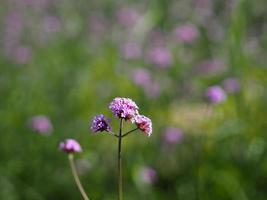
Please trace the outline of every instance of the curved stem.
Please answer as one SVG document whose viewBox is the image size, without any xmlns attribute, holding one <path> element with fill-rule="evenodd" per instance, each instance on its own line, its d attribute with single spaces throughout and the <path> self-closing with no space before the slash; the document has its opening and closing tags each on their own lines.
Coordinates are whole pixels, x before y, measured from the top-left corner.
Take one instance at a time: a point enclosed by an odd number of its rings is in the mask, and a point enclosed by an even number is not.
<svg viewBox="0 0 267 200">
<path fill-rule="evenodd" d="M 139 129 L 138 127 L 134 129 L 127 132 L 120 137 L 124 137 L 133 132 Z"/>
<path fill-rule="evenodd" d="M 118 200 L 122 200 L 123 198 L 122 181 L 122 150 L 121 146 L 122 140 L 122 133 L 123 123 L 123 119 L 121 119 L 120 122 L 119 132 L 118 143 Z"/>
<path fill-rule="evenodd" d="M 89 198 L 86 193 L 81 183 L 78 175 L 77 172 L 73 159 L 73 154 L 69 154 L 68 156 L 69 160 L 69 162 L 73 176 L 75 180 L 76 184 L 79 189 L 82 196 L 84 200 L 89 200 Z"/>
</svg>

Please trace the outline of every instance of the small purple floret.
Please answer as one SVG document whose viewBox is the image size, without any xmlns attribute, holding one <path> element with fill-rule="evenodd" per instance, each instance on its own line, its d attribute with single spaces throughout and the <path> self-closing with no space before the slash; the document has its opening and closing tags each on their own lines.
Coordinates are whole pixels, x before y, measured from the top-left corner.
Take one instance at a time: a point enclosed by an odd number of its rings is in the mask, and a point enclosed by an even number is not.
<svg viewBox="0 0 267 200">
<path fill-rule="evenodd" d="M 164 134 L 164 140 L 166 144 L 171 145 L 179 143 L 183 138 L 183 133 L 181 129 L 173 127 L 169 127 L 165 129 Z"/>
<path fill-rule="evenodd" d="M 82 152 L 82 149 L 80 145 L 76 140 L 72 139 L 66 139 L 65 141 L 61 142 L 60 141 L 59 148 L 60 150 L 66 153 L 71 153 Z"/>
<path fill-rule="evenodd" d="M 47 116 L 43 115 L 39 115 L 32 117 L 30 120 L 30 124 L 29 124 L 31 129 L 39 133 L 40 134 L 44 135 L 48 135 L 52 133 L 53 129 L 53 128 L 52 124 L 50 120 Z"/>
<path fill-rule="evenodd" d="M 183 43 L 192 43 L 197 39 L 199 34 L 198 31 L 197 27 L 195 25 L 191 24 L 187 23 L 189 24 L 184 24 L 178 27 L 174 30 L 174 35 L 178 41 L 182 42 Z"/>
<path fill-rule="evenodd" d="M 225 79 L 223 82 L 223 86 L 226 92 L 233 93 L 235 93 L 239 91 L 240 89 L 240 87 L 238 79 L 233 77 L 232 77 Z"/>
<path fill-rule="evenodd" d="M 117 97 L 110 103 L 109 107 L 112 111 L 115 116 L 122 119 L 128 120 L 132 120 L 138 113 L 138 107 L 135 102 L 130 99 L 131 98 L 125 98 Z"/>
<path fill-rule="evenodd" d="M 222 102 L 226 100 L 226 95 L 224 91 L 220 86 L 216 85 L 214 86 L 212 86 L 207 89 L 205 95 L 210 102 L 213 103 L 218 103 Z"/>
<path fill-rule="evenodd" d="M 127 59 L 136 59 L 140 57 L 142 52 L 141 53 L 141 48 L 139 44 L 133 42 L 129 42 L 124 44 L 123 45 L 121 48 L 122 53 L 124 58 Z"/>
<path fill-rule="evenodd" d="M 148 61 L 153 64 L 155 65 L 159 68 L 164 69 L 168 68 L 172 63 L 172 57 L 171 53 L 168 48 L 162 47 L 156 47 L 152 49 L 148 52 Z"/>
<path fill-rule="evenodd" d="M 106 117 L 102 114 L 95 116 L 92 121 L 91 125 L 91 129 L 93 132 L 97 132 L 101 131 L 99 132 L 107 131 L 107 132 L 111 131 L 111 126 L 109 124 L 109 120 L 105 118 Z"/>
<path fill-rule="evenodd" d="M 145 166 L 147 167 L 143 167 L 140 171 L 140 177 L 143 183 L 148 184 L 152 184 L 156 182 L 157 178 L 157 174 L 156 170 L 151 167 Z"/>
<path fill-rule="evenodd" d="M 149 136 L 152 134 L 152 124 L 151 120 L 147 117 L 143 115 L 136 115 L 134 119 L 136 124 L 139 129 L 143 131 L 143 132 Z"/>
</svg>

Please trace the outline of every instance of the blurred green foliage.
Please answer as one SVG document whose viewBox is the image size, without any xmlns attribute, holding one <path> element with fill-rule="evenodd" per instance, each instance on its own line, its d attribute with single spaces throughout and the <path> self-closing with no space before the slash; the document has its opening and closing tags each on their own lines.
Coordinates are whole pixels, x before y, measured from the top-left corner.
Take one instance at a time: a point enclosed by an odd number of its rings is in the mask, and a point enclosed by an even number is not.
<svg viewBox="0 0 267 200">
<path fill-rule="evenodd" d="M 243 0 L 211 1 L 207 0 L 155 1 L 82 1 L 33 1 L 25 0 L 17 1 L 5 0 L 1 2 L 0 15 L 1 52 L 0 57 L 0 157 L 0 199 L 10 200 L 75 199 L 81 198 L 75 185 L 69 168 L 66 155 L 58 150 L 58 143 L 66 138 L 76 138 L 81 144 L 85 152 L 76 156 L 77 165 L 80 170 L 82 182 L 92 199 L 108 200 L 117 198 L 116 173 L 116 139 L 106 134 L 92 134 L 89 128 L 91 119 L 97 114 L 102 113 L 111 118 L 113 129 L 117 130 L 119 121 L 113 118 L 108 106 L 112 99 L 117 96 L 132 98 L 139 105 L 141 112 L 153 120 L 153 135 L 149 138 L 139 132 L 126 137 L 123 144 L 124 180 L 124 194 L 126 200 L 144 199 L 219 200 L 246 200 L 250 199 L 267 200 L 267 139 L 266 132 L 267 128 L 266 57 L 267 46 L 266 31 L 267 24 L 266 17 L 267 6 L 264 0 L 253 1 Z M 147 61 L 145 55 L 153 44 L 151 33 L 156 30 L 164 33 L 166 46 L 170 49 L 172 56 L 172 65 L 166 69 L 159 69 Z M 219 85 L 228 77 L 238 78 L 240 90 L 233 94 L 227 94 L 227 100 L 217 105 L 208 103 L 203 98 L 206 88 L 213 85 Z M 131 73 L 136 67 L 148 70 L 162 89 L 157 96 L 148 96 L 144 88 L 134 83 Z M 193 44 L 182 44 L 172 39 L 172 31 L 175 26 L 187 22 L 194 24 L 199 34 L 198 38 Z M 29 127 L 29 120 L 35 115 L 44 115 L 50 118 L 54 130 L 51 135 L 38 134 Z M 116 14 L 120 8 L 133 8 L 138 11 L 138 23 L 126 28 L 120 24 Z M 132 60 L 123 58 L 120 46 L 127 41 L 141 42 L 142 57 Z M 198 73 L 196 68 L 202 60 L 221 58 L 226 67 L 222 71 Z M 183 130 L 184 137 L 178 144 L 166 146 L 164 140 L 164 131 L 166 127 L 177 127 Z M 157 180 L 152 184 L 142 183 L 137 171 L 143 166 L 150 166 L 157 171 Z M 100 21 L 92 22 L 95 16 L 100 17 Z M 16 48 L 23 46 L 22 53 Z M 48 24 L 42 24 L 47 18 Z M 94 26 L 90 23 L 101 23 Z"/>
</svg>

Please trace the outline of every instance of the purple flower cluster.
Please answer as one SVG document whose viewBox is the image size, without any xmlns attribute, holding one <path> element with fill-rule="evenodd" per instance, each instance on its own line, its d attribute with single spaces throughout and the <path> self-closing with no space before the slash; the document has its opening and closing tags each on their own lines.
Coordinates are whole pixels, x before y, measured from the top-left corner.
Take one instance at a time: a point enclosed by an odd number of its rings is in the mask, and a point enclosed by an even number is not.
<svg viewBox="0 0 267 200">
<path fill-rule="evenodd" d="M 164 139 L 165 143 L 169 145 L 173 145 L 179 143 L 183 138 L 183 133 L 181 129 L 173 127 L 169 127 L 165 129 L 164 134 Z"/>
<path fill-rule="evenodd" d="M 152 134 L 152 123 L 150 119 L 143 115 L 136 115 L 134 119 L 135 123 L 139 129 L 143 131 L 143 132 L 149 136 Z"/>
<path fill-rule="evenodd" d="M 230 93 L 235 93 L 239 91 L 240 89 L 240 87 L 238 79 L 233 77 L 232 77 L 225 79 L 223 82 L 223 86 L 225 90 L 226 91 Z"/>
<path fill-rule="evenodd" d="M 156 182 L 157 178 L 157 174 L 156 170 L 151 167 L 147 166 L 146 166 L 142 168 L 141 167 L 139 174 L 139 176 L 142 182 L 146 184 L 152 184 Z"/>
<path fill-rule="evenodd" d="M 135 102 L 130 99 L 131 98 L 121 98 L 117 97 L 110 103 L 109 107 L 112 111 L 115 116 L 119 118 L 121 118 L 127 120 L 132 120 L 138 113 L 138 109 L 139 109 Z"/>
<path fill-rule="evenodd" d="M 114 100 L 110 103 L 109 107 L 114 115 L 118 118 L 126 120 L 130 120 L 133 124 L 134 122 L 138 128 L 143 131 L 146 135 L 150 136 L 152 133 L 152 123 L 150 119 L 143 115 L 139 115 L 138 110 L 139 109 L 135 102 L 130 99 L 131 98 L 125 98 L 117 97 L 113 99 Z M 94 132 L 100 132 L 105 131 L 109 132 L 111 131 L 111 127 L 108 120 L 104 117 L 105 116 L 101 114 L 94 117 L 91 123 L 91 130 Z"/>
<path fill-rule="evenodd" d="M 59 149 L 64 152 L 67 153 L 71 153 L 82 152 L 82 149 L 80 145 L 76 140 L 72 139 L 66 139 L 66 140 L 60 143 L 59 145 Z"/>
<path fill-rule="evenodd" d="M 124 8 L 119 9 L 117 13 L 117 19 L 120 24 L 126 27 L 130 27 L 134 26 L 137 21 L 139 16 L 138 12 L 134 9 L 132 8 L 128 8 L 124 7 Z"/>
<path fill-rule="evenodd" d="M 111 121 L 106 119 L 103 114 L 102 114 L 95 116 L 92 121 L 91 128 L 91 129 L 93 132 L 97 132 L 101 131 L 99 132 L 107 131 L 107 132 L 111 131 L 111 127 L 108 122 Z"/>
<path fill-rule="evenodd" d="M 132 77 L 133 81 L 136 85 L 145 87 L 145 86 L 151 82 L 151 75 L 149 71 L 145 69 L 139 68 L 135 69 L 132 73 Z"/>
<path fill-rule="evenodd" d="M 161 91 L 161 87 L 159 83 L 157 81 L 153 80 L 151 74 L 148 70 L 140 68 L 138 68 L 132 71 L 132 77 L 133 81 L 136 85 L 140 86 L 144 89 L 145 95 L 149 98 L 153 98 L 157 97 L 160 93 Z"/>
<path fill-rule="evenodd" d="M 141 57 L 141 46 L 140 48 L 139 44 L 133 42 L 129 42 L 122 45 L 124 46 L 121 47 L 121 51 L 123 55 L 124 58 L 127 59 L 139 59 L 137 58 Z"/>
<path fill-rule="evenodd" d="M 212 86 L 207 89 L 205 95 L 208 100 L 212 103 L 218 103 L 222 102 L 226 100 L 226 96 L 225 92 L 220 86 L 216 85 L 214 86 Z"/>
<path fill-rule="evenodd" d="M 198 29 L 192 24 L 185 24 L 178 27 L 174 30 L 174 35 L 177 40 L 183 43 L 192 43 L 198 38 L 199 32 L 198 34 Z"/>
<path fill-rule="evenodd" d="M 51 134 L 53 130 L 53 128 L 52 124 L 50 120 L 47 116 L 42 115 L 38 115 L 33 117 L 30 119 L 30 128 L 35 131 L 41 134 L 46 135 Z"/>
<path fill-rule="evenodd" d="M 135 102 L 128 98 L 124 98 L 116 97 L 111 103 L 109 107 L 112 111 L 115 116 L 119 118 L 127 120 L 131 120 L 131 122 L 136 124 L 139 129 L 149 136 L 152 134 L 152 123 L 150 119 L 143 115 L 139 115 L 138 111 L 138 107 Z"/>
<path fill-rule="evenodd" d="M 156 65 L 158 68 L 165 69 L 169 67 L 172 63 L 172 57 L 171 53 L 167 48 L 163 47 L 155 47 L 148 52 L 148 56 L 147 57 L 149 62 Z"/>
</svg>

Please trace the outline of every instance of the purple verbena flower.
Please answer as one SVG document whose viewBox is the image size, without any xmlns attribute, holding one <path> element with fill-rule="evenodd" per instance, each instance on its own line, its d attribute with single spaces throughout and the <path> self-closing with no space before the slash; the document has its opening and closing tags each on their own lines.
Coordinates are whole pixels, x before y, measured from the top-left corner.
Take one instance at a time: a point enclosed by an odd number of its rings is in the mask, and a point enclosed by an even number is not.
<svg viewBox="0 0 267 200">
<path fill-rule="evenodd" d="M 50 120 L 47 116 L 42 115 L 38 115 L 33 117 L 30 119 L 30 125 L 31 129 L 41 134 L 46 135 L 51 134 L 53 130 L 53 128 L 52 124 Z"/>
<path fill-rule="evenodd" d="M 44 31 L 48 34 L 53 33 L 59 32 L 61 28 L 61 23 L 59 19 L 55 16 L 45 16 L 43 20 Z"/>
<path fill-rule="evenodd" d="M 238 79 L 237 79 L 233 77 L 229 78 L 228 78 L 223 81 L 223 86 L 226 92 L 233 93 L 235 93 L 239 91 L 240 89 L 240 87 Z"/>
<path fill-rule="evenodd" d="M 24 46 L 20 46 L 16 48 L 14 53 L 15 61 L 19 64 L 25 64 L 30 60 L 31 54 L 31 49 L 28 47 Z"/>
<path fill-rule="evenodd" d="M 120 8 L 117 13 L 117 19 L 120 24 L 126 27 L 132 28 L 130 27 L 134 26 L 137 21 L 139 16 L 137 15 L 139 15 L 137 11 L 135 9 L 131 8 L 127 8 L 123 7 L 125 8 Z"/>
<path fill-rule="evenodd" d="M 107 131 L 107 132 L 111 131 L 111 126 L 109 124 L 109 120 L 105 118 L 106 117 L 102 114 L 95 116 L 92 121 L 91 125 L 91 129 L 93 132 L 97 132 L 101 131 L 99 132 Z"/>
<path fill-rule="evenodd" d="M 161 92 L 161 86 L 158 82 L 154 81 L 150 81 L 152 82 L 148 82 L 145 86 L 144 88 L 145 90 L 145 95 L 149 98 L 155 98 L 159 96 Z"/>
<path fill-rule="evenodd" d="M 105 17 L 100 14 L 102 13 L 94 13 L 90 16 L 89 23 L 89 27 L 91 31 L 95 34 L 97 34 L 105 32 L 108 26 L 108 21 Z"/>
<path fill-rule="evenodd" d="M 155 183 L 155 182 L 157 179 L 157 174 L 156 170 L 151 167 L 146 166 L 146 167 L 141 168 L 139 173 L 140 179 L 143 183 L 147 184 L 151 184 Z"/>
<path fill-rule="evenodd" d="M 164 134 L 164 140 L 166 144 L 171 145 L 176 144 L 182 140 L 183 138 L 183 131 L 182 133 L 181 129 L 173 127 L 169 127 L 165 129 Z"/>
<path fill-rule="evenodd" d="M 192 24 L 185 24 L 178 27 L 174 30 L 174 37 L 179 41 L 183 43 L 193 43 L 197 38 L 199 33 L 198 32 L 197 28 Z"/>
<path fill-rule="evenodd" d="M 65 141 L 61 142 L 60 141 L 59 148 L 60 150 L 66 153 L 73 153 L 82 152 L 82 149 L 80 145 L 76 140 L 72 139 L 66 139 Z"/>
<path fill-rule="evenodd" d="M 138 68 L 133 71 L 132 76 L 134 83 L 139 86 L 145 86 L 151 82 L 151 75 L 149 71 L 145 69 L 139 68 Z"/>
<path fill-rule="evenodd" d="M 135 102 L 130 99 L 131 98 L 125 98 L 117 97 L 110 103 L 109 107 L 112 111 L 115 116 L 119 118 L 121 118 L 127 120 L 132 120 L 138 113 L 138 109 L 139 109 Z"/>
<path fill-rule="evenodd" d="M 139 129 L 143 131 L 143 132 L 149 136 L 152 134 L 152 124 L 151 120 L 147 117 L 143 115 L 136 115 L 134 119 L 135 123 Z"/>
<path fill-rule="evenodd" d="M 148 52 L 148 61 L 160 68 L 164 69 L 169 67 L 171 65 L 172 61 L 172 57 L 171 53 L 167 48 L 163 47 L 156 47 L 152 49 Z"/>
<path fill-rule="evenodd" d="M 226 95 L 224 91 L 220 86 L 216 85 L 214 86 L 212 86 L 207 89 L 205 95 L 207 98 L 211 103 L 216 103 L 214 104 L 222 102 L 226 100 Z"/>
<path fill-rule="evenodd" d="M 9 11 L 11 12 L 8 12 L 6 17 L 5 18 L 5 28 L 3 34 L 3 49 L 7 57 L 14 57 L 14 50 L 19 44 L 23 30 L 24 26 L 24 23 L 23 18 L 19 13 L 14 11 Z"/>
<path fill-rule="evenodd" d="M 141 55 L 141 48 L 139 44 L 133 42 L 129 42 L 124 44 L 123 44 L 121 48 L 121 52 L 122 52 L 124 58 L 127 59 L 136 59 L 140 57 Z"/>
</svg>

